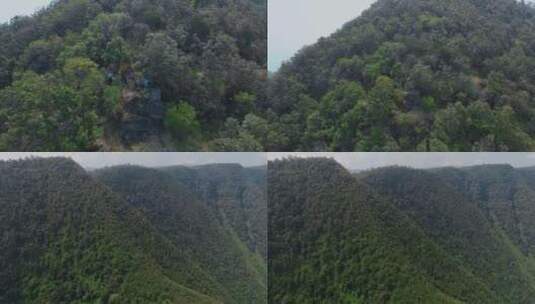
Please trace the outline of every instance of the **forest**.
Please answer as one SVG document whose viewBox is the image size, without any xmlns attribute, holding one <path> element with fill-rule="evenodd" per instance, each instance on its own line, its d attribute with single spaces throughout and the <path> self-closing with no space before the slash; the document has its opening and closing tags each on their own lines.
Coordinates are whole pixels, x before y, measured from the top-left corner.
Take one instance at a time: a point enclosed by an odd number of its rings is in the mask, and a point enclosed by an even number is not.
<svg viewBox="0 0 535 304">
<path fill-rule="evenodd" d="M 131 303 L 178 304 L 267 303 L 267 216 L 266 167 L 246 168 L 236 165 L 210 165 L 199 167 L 148 168 L 129 165 L 87 171 L 69 158 L 32 158 L 23 160 L 0 161 L 0 293 L 0 303 L 22 304 L 27 303 Z"/>
<path fill-rule="evenodd" d="M 352 174 L 334 160 L 321 158 L 292 158 L 269 162 L 268 168 L 269 235 L 269 304 L 318 303 L 362 304 L 377 303 L 482 304 L 487 303 L 530 304 L 535 297 L 535 168 L 514 168 L 509 165 L 488 165 L 461 168 L 417 169 L 402 167 L 386 167 Z"/>
<path fill-rule="evenodd" d="M 535 151 L 535 6 L 524 0 L 378 0 L 367 10 L 330 36 L 302 49 L 276 72 L 267 73 L 267 0 L 55 0 L 46 8 L 30 16 L 15 17 L 8 23 L 0 24 L 0 151 L 421 151 Z"/>
<path fill-rule="evenodd" d="M 256 120 L 255 108 L 266 101 L 267 5 L 265 0 L 53 0 L 49 6 L 30 16 L 16 16 L 9 23 L 0 24 L 0 151 L 177 151 L 231 149 L 223 131 L 231 132 L 223 126 Z"/>
<path fill-rule="evenodd" d="M 315 44 L 304 48 L 270 77 L 268 88 L 269 104 L 263 109 L 269 132 L 260 132 L 256 138 L 269 151 L 518 151 L 535 151 L 535 7 L 527 1 L 507 0 L 378 0 L 359 17 L 349 22 L 329 37 L 322 38 Z"/>
</svg>

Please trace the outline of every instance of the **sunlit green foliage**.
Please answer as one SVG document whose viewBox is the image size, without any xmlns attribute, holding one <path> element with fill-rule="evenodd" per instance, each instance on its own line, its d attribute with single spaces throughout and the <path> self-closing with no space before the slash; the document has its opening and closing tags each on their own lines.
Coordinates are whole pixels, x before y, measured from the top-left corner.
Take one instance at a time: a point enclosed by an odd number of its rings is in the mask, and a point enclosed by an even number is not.
<svg viewBox="0 0 535 304">
<path fill-rule="evenodd" d="M 100 101 L 102 81 L 101 74 L 95 74 L 93 69 L 83 70 L 87 67 L 77 66 L 73 60 L 65 69 L 65 75 L 38 75 L 32 72 L 25 73 L 10 86 L 0 92 L 0 149 L 15 151 L 25 150 L 30 151 L 62 151 L 93 150 L 97 148 L 95 144 L 96 139 L 100 137 L 101 131 Z M 79 77 L 74 75 L 74 69 L 81 73 Z"/>
<path fill-rule="evenodd" d="M 165 121 L 165 125 L 177 139 L 183 141 L 187 139 L 195 139 L 199 134 L 201 128 L 199 123 L 197 119 L 197 115 L 194 108 L 187 103 L 183 102 L 167 110 Z"/>
</svg>

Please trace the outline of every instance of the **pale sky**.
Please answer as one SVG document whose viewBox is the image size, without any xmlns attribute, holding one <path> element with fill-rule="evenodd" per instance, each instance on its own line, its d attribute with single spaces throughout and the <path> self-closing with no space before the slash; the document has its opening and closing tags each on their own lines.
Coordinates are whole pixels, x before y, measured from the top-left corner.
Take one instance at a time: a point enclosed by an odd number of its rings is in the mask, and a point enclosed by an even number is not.
<svg viewBox="0 0 535 304">
<path fill-rule="evenodd" d="M 268 23 L 268 49 L 269 53 L 268 64 L 269 71 L 276 71 L 280 66 L 283 61 L 287 61 L 299 50 L 303 47 L 315 43 L 319 38 L 328 36 L 343 26 L 346 22 L 350 21 L 359 16 L 366 9 L 370 7 L 376 0 L 268 0 L 268 10 L 269 14 Z"/>
<path fill-rule="evenodd" d="M 395 165 L 412 167 L 413 168 L 432 168 L 453 166 L 454 167 L 462 167 L 486 164 L 509 164 L 515 167 L 526 167 L 535 166 L 535 153 L 358 153 L 269 153 L 268 158 L 270 160 L 283 158 L 291 156 L 298 157 L 324 157 L 333 158 L 345 167 L 351 170 L 363 170 Z"/>
<path fill-rule="evenodd" d="M 450 166 L 459 167 L 487 164 L 509 164 L 515 167 L 526 167 L 535 166 L 535 153 L 443 153 L 381 153 L 377 152 L 371 153 L 350 152 L 346 153 L 314 152 L 242 153 L 199 153 L 194 152 L 176 153 L 133 153 L 126 152 L 104 153 L 39 153 L 29 152 L 13 153 L 0 153 L 0 160 L 17 159 L 32 157 L 69 157 L 84 167 L 94 169 L 103 167 L 127 164 L 139 165 L 147 167 L 157 167 L 179 165 L 189 166 L 219 163 L 236 163 L 246 167 L 266 165 L 267 160 L 272 160 L 290 157 L 322 157 L 333 158 L 345 167 L 351 170 L 363 170 L 396 165 L 417 168 L 433 168 Z"/>
<path fill-rule="evenodd" d="M 12 17 L 20 15 L 30 15 L 40 8 L 44 7 L 50 3 L 51 3 L 51 0 L 0 0 L 0 23 L 8 22 Z"/>
<path fill-rule="evenodd" d="M 30 152 L 26 153 L 0 153 L 0 160 L 21 159 L 31 157 L 67 157 L 72 159 L 82 166 L 82 167 L 96 169 L 104 167 L 128 164 L 137 165 L 148 167 L 159 167 L 179 165 L 184 165 L 188 166 L 219 163 L 236 163 L 246 167 L 257 166 L 264 166 L 267 162 L 267 155 L 264 153 L 129 153 L 125 152 L 109 153 L 35 153 Z"/>
</svg>

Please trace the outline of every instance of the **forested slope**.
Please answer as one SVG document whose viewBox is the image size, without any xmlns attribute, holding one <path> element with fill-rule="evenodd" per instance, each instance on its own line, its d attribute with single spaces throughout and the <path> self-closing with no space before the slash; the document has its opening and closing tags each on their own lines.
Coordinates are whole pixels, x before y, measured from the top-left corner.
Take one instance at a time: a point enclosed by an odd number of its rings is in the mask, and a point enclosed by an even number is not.
<svg viewBox="0 0 535 304">
<path fill-rule="evenodd" d="M 75 163 L 66 159 L 34 159 L 0 163 L 0 231 L 3 236 L 0 242 L 0 302 L 4 303 L 189 303 L 266 303 L 265 260 L 254 254 L 230 231 L 219 224 L 215 217 L 196 196 L 170 176 L 157 170 L 136 167 L 112 168 L 89 174 Z"/>
<path fill-rule="evenodd" d="M 218 164 L 195 167 L 170 167 L 161 169 L 186 185 L 200 197 L 215 213 L 222 224 L 231 228 L 250 249 L 265 258 L 267 257 L 267 198 L 266 167 L 245 168 L 235 164 Z"/>
<path fill-rule="evenodd" d="M 533 201 L 535 194 L 535 170 L 531 168 L 516 169 L 507 165 L 496 165 L 492 166 L 488 165 L 461 169 L 449 168 L 435 170 L 442 178 L 469 197 L 476 201 L 489 220 L 500 226 L 523 252 L 528 255 L 535 256 L 535 205 Z"/>
<path fill-rule="evenodd" d="M 353 175 L 331 159 L 290 159 L 270 162 L 268 170 L 269 228 L 269 245 L 270 303 L 501 303 L 529 303 L 535 295 L 535 261 L 531 255 L 525 252 L 499 224 L 490 219 L 477 201 L 456 188 L 438 173 L 404 168 L 385 168 Z"/>
<path fill-rule="evenodd" d="M 256 104 L 265 101 L 267 9 L 265 0 L 55 0 L 46 8 L 28 17 L 15 17 L 8 23 L 0 24 L 0 150 L 22 151 L 125 150 L 189 150 L 208 149 L 210 142 L 219 136 L 218 131 L 227 120 L 242 121 L 248 113 L 249 120 L 254 119 L 253 111 Z"/>
<path fill-rule="evenodd" d="M 178 248 L 188 248 L 185 263 L 194 266 L 188 272 L 206 273 L 211 279 L 207 282 L 207 277 L 199 276 L 193 279 L 190 286 L 195 286 L 194 290 L 201 290 L 214 283 L 214 295 L 223 294 L 222 301 L 226 303 L 262 303 L 266 301 L 267 281 L 265 258 L 254 246 L 249 246 L 248 240 L 240 238 L 241 235 L 248 235 L 248 230 L 243 232 L 219 217 L 223 214 L 210 207 L 211 202 L 202 197 L 197 198 L 189 185 L 178 182 L 175 177 L 160 170 L 135 167 L 118 167 L 97 172 L 99 179 L 117 193 L 122 194 L 134 208 L 142 210 L 152 224 Z M 234 200 L 226 208 L 245 217 L 246 209 Z M 229 176 L 228 183 L 241 184 L 241 179 Z M 213 173 L 224 174 L 224 168 L 214 165 Z M 265 204 L 265 199 L 259 198 L 258 204 Z M 265 243 L 265 233 L 258 242 Z M 231 165 L 242 169 L 240 165 Z"/>
<path fill-rule="evenodd" d="M 535 260 L 526 254 L 522 254 L 519 246 L 513 245 L 514 235 L 507 235 L 504 229 L 507 225 L 496 225 L 494 221 L 498 208 L 492 209 L 478 204 L 479 201 L 474 199 L 462 192 L 458 192 L 441 178 L 441 174 L 434 174 L 422 171 L 402 168 L 389 168 L 371 172 L 365 181 L 379 193 L 389 198 L 401 210 L 407 214 L 426 231 L 427 235 L 454 257 L 460 260 L 465 267 L 499 295 L 502 303 L 529 303 L 535 296 Z M 493 196 L 494 192 L 491 187 L 479 189 L 478 194 L 485 196 Z M 495 171 L 491 166 L 487 168 L 486 178 L 492 172 L 497 176 L 503 176 L 499 168 L 508 166 L 498 166 Z M 532 214 L 525 214 L 527 223 L 531 225 L 535 220 Z M 533 209 L 533 193 L 528 204 Z M 514 187 L 510 182 L 506 182 L 501 186 Z M 477 173 L 477 168 L 472 169 L 466 171 Z M 519 214 L 524 212 L 519 208 Z"/>
<path fill-rule="evenodd" d="M 266 116 L 270 123 L 270 136 L 262 137 L 266 149 L 280 151 L 308 150 L 361 151 L 525 151 L 535 149 L 534 111 L 535 85 L 535 8 L 521 0 L 379 0 L 358 18 L 346 24 L 337 32 L 302 50 L 270 78 L 269 90 L 270 100 Z"/>
</svg>

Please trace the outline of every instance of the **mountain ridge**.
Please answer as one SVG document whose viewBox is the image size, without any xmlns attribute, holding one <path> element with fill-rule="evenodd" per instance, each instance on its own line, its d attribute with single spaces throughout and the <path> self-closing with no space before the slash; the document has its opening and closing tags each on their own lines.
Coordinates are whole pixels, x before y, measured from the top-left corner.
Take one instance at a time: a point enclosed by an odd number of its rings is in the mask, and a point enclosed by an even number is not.
<svg viewBox="0 0 535 304">
<path fill-rule="evenodd" d="M 314 159 L 282 159 L 269 163 L 268 176 L 270 207 L 269 240 L 270 244 L 269 269 L 272 282 L 270 289 L 270 303 L 289 303 L 333 301 L 340 303 L 461 303 L 529 303 L 535 291 L 531 286 L 535 278 L 534 260 L 511 238 L 512 234 L 501 228 L 484 213 L 479 202 L 446 182 L 439 171 L 392 167 L 378 169 L 352 175 L 334 160 Z"/>
<path fill-rule="evenodd" d="M 188 189 L 162 171 L 129 166 L 124 173 L 116 168 L 89 173 L 69 158 L 19 160 L 0 162 L 0 200 L 2 207 L 0 227 L 4 236 L 0 241 L 0 264 L 4 266 L 0 274 L 0 282 L 5 289 L 0 290 L 0 301 L 23 303 L 38 301 L 85 303 L 100 301 L 108 303 L 198 303 L 215 304 L 231 301 L 235 303 L 263 302 L 266 285 L 262 274 L 264 261 L 262 257 L 256 255 L 228 230 L 222 227 L 212 218 L 211 213 Z M 119 186 L 128 188 L 133 182 L 138 192 L 122 193 L 115 188 Z M 126 183 L 120 180 L 113 185 L 112 171 L 119 176 L 133 177 Z M 170 213 L 160 213 L 162 205 L 169 209 Z M 225 265 L 233 265 L 232 271 Z M 138 189 L 144 189 L 144 195 Z M 227 276 L 234 279 L 225 280 Z"/>
</svg>

